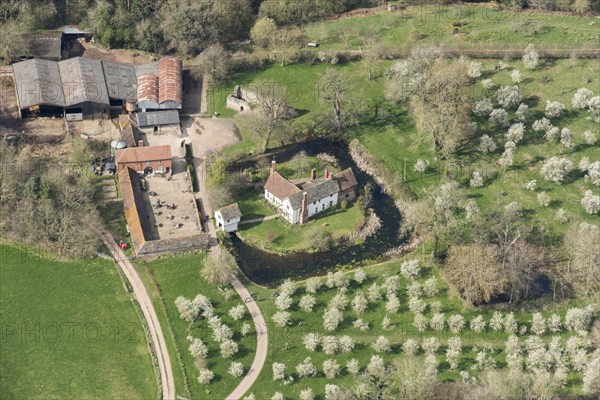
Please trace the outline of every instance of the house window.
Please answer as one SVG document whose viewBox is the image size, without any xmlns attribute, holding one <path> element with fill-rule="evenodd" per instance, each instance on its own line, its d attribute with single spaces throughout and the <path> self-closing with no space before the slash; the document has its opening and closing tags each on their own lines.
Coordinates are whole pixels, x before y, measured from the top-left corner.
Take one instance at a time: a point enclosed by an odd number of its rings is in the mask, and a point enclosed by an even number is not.
<svg viewBox="0 0 600 400">
<path fill-rule="evenodd" d="M 333 201 L 330 201 L 329 207 L 331 207 L 333 205 Z"/>
<path fill-rule="evenodd" d="M 349 194 L 346 194 L 345 197 L 348 198 L 349 196 Z"/>
</svg>

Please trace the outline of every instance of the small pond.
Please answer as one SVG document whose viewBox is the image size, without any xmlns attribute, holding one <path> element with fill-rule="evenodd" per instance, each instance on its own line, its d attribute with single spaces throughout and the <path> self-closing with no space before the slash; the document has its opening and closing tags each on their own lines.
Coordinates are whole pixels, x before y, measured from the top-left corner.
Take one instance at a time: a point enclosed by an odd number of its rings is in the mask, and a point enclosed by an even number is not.
<svg viewBox="0 0 600 400">
<path fill-rule="evenodd" d="M 264 165 L 275 157 L 278 163 L 287 162 L 303 150 L 308 156 L 315 156 L 320 153 L 327 153 L 336 157 L 342 169 L 352 167 L 361 188 L 370 181 L 373 186 L 373 199 L 371 205 L 381 220 L 382 226 L 375 234 L 359 244 L 338 244 L 326 251 L 314 253 L 297 252 L 280 255 L 267 252 L 245 243 L 232 233 L 232 251 L 241 269 L 249 279 L 261 285 L 274 286 L 286 278 L 301 279 L 317 275 L 322 275 L 338 266 L 345 265 L 362 265 L 367 262 L 381 261 L 385 252 L 404 243 L 405 239 L 400 239 L 398 234 L 401 221 L 401 215 L 390 196 L 382 192 L 371 176 L 359 170 L 350 155 L 348 145 L 345 141 L 327 138 L 321 138 L 275 149 L 267 154 L 249 160 L 241 161 L 230 167 L 230 172 L 239 171 Z"/>
</svg>

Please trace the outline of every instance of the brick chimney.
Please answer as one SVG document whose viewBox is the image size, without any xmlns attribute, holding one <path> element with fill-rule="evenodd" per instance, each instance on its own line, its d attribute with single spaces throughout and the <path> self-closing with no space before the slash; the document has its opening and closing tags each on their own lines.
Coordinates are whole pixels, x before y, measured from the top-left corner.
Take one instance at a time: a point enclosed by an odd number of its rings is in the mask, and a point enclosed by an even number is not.
<svg viewBox="0 0 600 400">
<path fill-rule="evenodd" d="M 303 224 L 307 222 L 308 218 L 308 196 L 307 192 L 303 192 L 303 196 L 302 201 L 300 216 L 300 224 Z"/>
<path fill-rule="evenodd" d="M 311 172 L 311 180 L 315 180 L 317 175 L 317 171 L 316 169 L 312 169 Z"/>
<path fill-rule="evenodd" d="M 272 160 L 271 167 L 271 172 L 274 172 L 276 169 L 276 161 L 274 160 Z"/>
<path fill-rule="evenodd" d="M 138 147 L 144 147 L 144 141 L 142 140 L 138 140 Z"/>
<path fill-rule="evenodd" d="M 325 171 L 324 176 L 326 180 L 332 180 L 332 177 L 333 175 L 326 167 Z"/>
</svg>

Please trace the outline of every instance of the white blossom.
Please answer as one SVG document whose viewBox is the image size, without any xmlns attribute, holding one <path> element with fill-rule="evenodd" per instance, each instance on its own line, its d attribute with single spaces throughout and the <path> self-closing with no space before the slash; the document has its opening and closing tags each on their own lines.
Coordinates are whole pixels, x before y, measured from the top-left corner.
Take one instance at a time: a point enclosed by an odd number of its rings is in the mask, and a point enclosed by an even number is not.
<svg viewBox="0 0 600 400">
<path fill-rule="evenodd" d="M 241 335 L 244 337 L 248 335 L 250 333 L 251 329 L 251 325 L 248 323 L 244 322 L 242 325 L 241 331 Z"/>
<path fill-rule="evenodd" d="M 320 288 L 322 285 L 322 280 L 318 277 L 314 277 L 309 279 L 306 281 L 306 291 L 309 293 L 315 294 Z"/>
<path fill-rule="evenodd" d="M 299 377 L 302 378 L 310 376 L 315 376 L 317 371 L 316 370 L 316 369 L 312 363 L 311 357 L 306 357 L 304 361 L 296 366 L 296 371 Z"/>
<path fill-rule="evenodd" d="M 380 300 L 382 296 L 381 289 L 379 285 L 375 282 L 368 288 L 367 293 L 367 297 L 369 301 L 369 302 L 374 303 Z"/>
<path fill-rule="evenodd" d="M 595 96 L 590 99 L 588 103 L 588 111 L 591 113 L 592 117 L 596 123 L 600 123 L 600 96 Z"/>
<path fill-rule="evenodd" d="M 496 311 L 492 316 L 492 317 L 489 324 L 490 328 L 494 331 L 499 331 L 503 326 L 504 318 L 502 314 L 500 312 Z"/>
<path fill-rule="evenodd" d="M 291 323 L 291 313 L 287 311 L 279 311 L 274 314 L 272 318 L 275 323 L 280 327 L 283 327 Z"/>
<path fill-rule="evenodd" d="M 334 354 L 338 351 L 339 345 L 337 337 L 328 335 L 322 337 L 321 342 L 321 346 L 325 354 L 330 355 Z"/>
<path fill-rule="evenodd" d="M 542 132 L 540 131 L 547 132 L 552 126 L 551 121 L 544 117 L 542 119 L 534 121 L 533 126 L 532 124 L 532 129 L 537 132 Z"/>
<path fill-rule="evenodd" d="M 552 314 L 547 320 L 547 326 L 549 331 L 553 333 L 560 332 L 562 327 L 561 317 L 560 316 L 556 314 Z"/>
<path fill-rule="evenodd" d="M 484 331 L 486 326 L 486 323 L 482 315 L 478 315 L 470 321 L 470 329 L 478 333 Z"/>
<path fill-rule="evenodd" d="M 517 322 L 515 318 L 513 313 L 512 312 L 508 314 L 507 314 L 504 320 L 504 328 L 506 333 L 511 334 L 517 332 L 518 327 Z"/>
<path fill-rule="evenodd" d="M 274 393 L 270 400 L 285 400 L 284 395 L 280 392 L 278 391 Z"/>
<path fill-rule="evenodd" d="M 314 400 L 315 397 L 313 392 L 311 388 L 307 388 L 300 391 L 300 395 L 299 396 L 300 400 Z"/>
<path fill-rule="evenodd" d="M 492 101 L 488 98 L 486 97 L 476 102 L 473 106 L 473 112 L 476 116 L 481 117 L 488 117 L 493 110 L 493 105 Z"/>
<path fill-rule="evenodd" d="M 341 392 L 340 388 L 338 385 L 332 384 L 326 384 L 325 387 L 325 400 L 340 400 Z"/>
<path fill-rule="evenodd" d="M 457 334 L 461 332 L 465 324 L 464 316 L 457 314 L 456 314 L 449 316 L 447 321 L 449 329 L 450 329 L 452 333 Z"/>
<path fill-rule="evenodd" d="M 526 122 L 529 118 L 531 114 L 531 113 L 527 104 L 523 103 L 521 104 L 520 104 L 515 114 L 518 120 L 522 122 Z"/>
<path fill-rule="evenodd" d="M 328 379 L 333 379 L 338 375 L 340 370 L 340 366 L 336 361 L 331 359 L 328 359 L 323 362 L 322 368 L 325 375 Z"/>
<path fill-rule="evenodd" d="M 286 368 L 285 364 L 276 362 L 272 364 L 273 378 L 274 381 L 283 380 L 285 377 L 285 368 Z"/>
<path fill-rule="evenodd" d="M 238 351 L 238 344 L 231 339 L 227 339 L 220 343 L 220 349 L 221 355 L 224 359 L 228 359 L 234 356 Z"/>
<path fill-rule="evenodd" d="M 423 332 L 427 329 L 427 325 L 428 325 L 427 319 L 421 312 L 415 314 L 413 321 L 413 326 L 415 326 L 419 332 Z"/>
<path fill-rule="evenodd" d="M 400 307 L 400 302 L 398 298 L 395 294 L 388 295 L 388 299 L 385 306 L 387 312 L 392 313 L 397 313 Z"/>
<path fill-rule="evenodd" d="M 435 354 L 438 350 L 440 346 L 440 344 L 436 337 L 428 337 L 422 340 L 421 347 L 427 355 L 428 354 Z"/>
<path fill-rule="evenodd" d="M 374 377 L 380 378 L 386 375 L 386 366 L 384 361 L 381 357 L 377 355 L 373 355 L 370 360 L 365 371 L 370 375 Z"/>
<path fill-rule="evenodd" d="M 470 186 L 474 188 L 478 188 L 483 186 L 483 179 L 479 172 L 478 171 L 474 171 L 470 180 Z"/>
<path fill-rule="evenodd" d="M 546 100 L 545 116 L 548 118 L 553 118 L 560 117 L 564 111 L 565 107 L 562 103 L 555 101 L 550 101 Z"/>
<path fill-rule="evenodd" d="M 414 170 L 417 172 L 424 173 L 427 169 L 429 165 L 429 161 L 428 160 L 418 159 L 414 165 Z"/>
<path fill-rule="evenodd" d="M 473 61 L 469 63 L 468 70 L 468 76 L 471 78 L 477 78 L 481 76 L 482 74 L 481 70 L 482 66 L 482 64 L 478 62 L 473 62 Z"/>
<path fill-rule="evenodd" d="M 332 331 L 336 330 L 339 325 L 343 319 L 343 312 L 336 308 L 330 308 L 325 311 L 323 319 L 324 319 L 324 326 L 325 330 Z"/>
<path fill-rule="evenodd" d="M 244 372 L 244 370 L 243 366 L 241 362 L 233 362 L 230 364 L 229 371 L 228 369 L 229 374 L 237 378 L 242 376 Z"/>
<path fill-rule="evenodd" d="M 583 390 L 585 394 L 595 396 L 600 396 L 600 355 L 597 350 L 596 353 L 592 359 L 586 367 L 583 374 Z"/>
<path fill-rule="evenodd" d="M 559 223 L 563 224 L 568 222 L 570 218 L 569 215 L 569 214 L 563 207 L 556 211 L 555 218 Z"/>
<path fill-rule="evenodd" d="M 339 346 L 339 351 L 342 353 L 349 353 L 353 351 L 355 346 L 354 339 L 348 335 L 344 335 L 339 338 L 338 342 Z"/>
<path fill-rule="evenodd" d="M 391 328 L 391 321 L 389 317 L 390 316 L 385 315 L 382 321 L 382 328 L 385 330 L 387 330 Z"/>
<path fill-rule="evenodd" d="M 489 121 L 492 123 L 494 127 L 499 128 L 503 128 L 508 127 L 509 123 L 508 118 L 508 114 L 505 110 L 501 109 L 494 109 L 490 114 Z"/>
<path fill-rule="evenodd" d="M 376 351 L 379 352 L 387 352 L 391 351 L 391 346 L 389 340 L 384 336 L 379 336 L 377 340 L 373 343 L 371 347 Z"/>
<path fill-rule="evenodd" d="M 419 277 L 420 269 L 419 261 L 416 259 L 412 259 L 414 260 L 410 260 L 404 261 L 401 265 L 401 274 L 407 279 L 414 280 L 418 278 Z"/>
<path fill-rule="evenodd" d="M 208 349 L 207 347 L 202 340 L 197 338 L 193 338 L 189 347 L 189 351 L 193 358 L 195 358 L 206 359 L 208 355 Z"/>
<path fill-rule="evenodd" d="M 201 384 L 209 384 L 214 378 L 214 373 L 210 370 L 206 368 L 201 368 L 199 371 L 198 382 Z"/>
<path fill-rule="evenodd" d="M 423 290 L 424 294 L 428 297 L 431 297 L 437 295 L 439 291 L 437 277 L 433 276 L 429 278 L 423 283 Z"/>
<path fill-rule="evenodd" d="M 572 102 L 572 106 L 577 109 L 583 109 L 587 108 L 590 100 L 593 96 L 593 92 L 586 88 L 581 88 L 576 91 L 573 97 Z"/>
<path fill-rule="evenodd" d="M 511 126 L 505 135 L 506 139 L 510 141 L 517 143 L 521 140 L 523 139 L 525 128 L 523 123 L 519 122 L 512 125 Z"/>
<path fill-rule="evenodd" d="M 533 44 L 529 44 L 525 50 L 525 51 L 522 58 L 525 68 L 533 70 L 534 69 L 538 66 L 539 62 L 539 54 L 536 50 L 534 45 Z"/>
<path fill-rule="evenodd" d="M 496 148 L 496 145 L 494 141 L 491 137 L 486 134 L 485 134 L 481 136 L 480 141 L 479 148 L 478 146 L 479 151 L 485 154 L 494 152 Z"/>
<path fill-rule="evenodd" d="M 284 280 L 282 284 L 280 284 L 279 289 L 279 290 L 281 294 L 285 294 L 292 297 L 296 290 L 296 285 L 294 281 L 289 278 Z"/>
<path fill-rule="evenodd" d="M 436 331 L 442 331 L 445 327 L 445 315 L 441 313 L 434 313 L 430 320 L 429 324 L 431 328 L 432 329 Z"/>
<path fill-rule="evenodd" d="M 351 359 L 347 362 L 346 367 L 347 371 L 352 375 L 356 375 L 360 372 L 359 361 L 353 358 L 354 359 Z"/>
<path fill-rule="evenodd" d="M 522 97 L 518 86 L 506 86 L 499 89 L 496 93 L 496 98 L 499 104 L 505 109 L 513 108 L 517 106 L 521 101 Z"/>
<path fill-rule="evenodd" d="M 584 196 L 581 200 L 581 205 L 583 206 L 587 213 L 591 214 L 595 214 L 600 212 L 600 195 L 594 195 L 591 190 L 587 190 L 584 195 Z"/>
<path fill-rule="evenodd" d="M 483 88 L 487 90 L 492 88 L 494 84 L 492 80 L 493 79 L 486 78 L 488 79 L 483 79 L 481 82 Z"/>
<path fill-rule="evenodd" d="M 368 307 L 368 301 L 362 291 L 358 291 L 360 292 L 357 292 L 351 303 L 352 310 L 358 315 L 359 315 L 365 312 Z"/>
<path fill-rule="evenodd" d="M 408 304 L 409 310 L 413 313 L 418 314 L 424 312 L 426 308 L 427 304 L 418 298 L 412 296 L 409 300 Z"/>
<path fill-rule="evenodd" d="M 365 269 L 359 268 L 357 269 L 356 269 L 353 276 L 353 280 L 356 282 L 360 285 L 363 283 L 367 276 L 367 275 L 364 270 Z"/>
<path fill-rule="evenodd" d="M 245 306 L 240 304 L 231 308 L 229 311 L 229 315 L 232 319 L 237 320 L 243 319 L 245 315 L 246 310 Z"/>
<path fill-rule="evenodd" d="M 567 128 L 563 128 L 561 131 L 560 142 L 561 146 L 565 148 L 569 148 L 573 147 L 573 142 L 574 136 L 572 132 L 572 131 Z"/>
<path fill-rule="evenodd" d="M 518 69 L 514 69 L 511 73 L 510 75 L 513 82 L 514 83 L 518 84 L 519 83 L 522 81 L 522 78 L 519 70 Z"/>
<path fill-rule="evenodd" d="M 306 294 L 300 299 L 299 306 L 301 309 L 307 312 L 311 312 L 312 311 L 315 304 L 316 304 L 316 300 L 314 296 L 309 294 Z"/>
<path fill-rule="evenodd" d="M 543 335 L 546 331 L 546 325 L 545 320 L 541 313 L 537 312 L 532 315 L 531 330 L 531 332 L 535 334 L 536 335 Z"/>
<path fill-rule="evenodd" d="M 369 329 L 369 325 L 368 322 L 363 321 L 360 317 L 353 322 L 353 326 L 358 329 L 362 331 L 365 331 Z"/>
<path fill-rule="evenodd" d="M 558 157 L 552 157 L 545 161 L 542 166 L 540 172 L 545 179 L 556 183 L 561 184 L 565 177 L 571 170 L 573 166 L 572 162 L 566 158 Z"/>
<path fill-rule="evenodd" d="M 307 350 L 314 352 L 317 348 L 321 342 L 321 339 L 318 333 L 309 333 L 305 335 L 304 335 L 302 340 L 304 345 Z"/>
<path fill-rule="evenodd" d="M 535 191 L 535 190 L 537 186 L 537 180 L 533 179 L 533 180 L 528 181 L 524 186 L 525 189 L 529 191 Z"/>
<path fill-rule="evenodd" d="M 588 168 L 587 170 L 588 172 L 585 178 L 590 181 L 591 181 L 591 183 L 598 187 L 600 187 L 600 161 L 596 161 L 592 163 L 591 163 Z"/>
<path fill-rule="evenodd" d="M 407 339 L 404 343 L 402 347 L 403 351 L 408 355 L 410 356 L 414 356 L 416 354 L 420 347 L 417 341 L 413 339 Z"/>
<path fill-rule="evenodd" d="M 293 300 L 291 296 L 285 293 L 281 293 L 275 300 L 275 304 L 278 310 L 283 311 L 287 310 L 292 306 L 293 302 Z"/>
<path fill-rule="evenodd" d="M 593 146 L 596 142 L 597 141 L 596 134 L 589 130 L 583 133 L 585 143 L 588 145 Z"/>
</svg>

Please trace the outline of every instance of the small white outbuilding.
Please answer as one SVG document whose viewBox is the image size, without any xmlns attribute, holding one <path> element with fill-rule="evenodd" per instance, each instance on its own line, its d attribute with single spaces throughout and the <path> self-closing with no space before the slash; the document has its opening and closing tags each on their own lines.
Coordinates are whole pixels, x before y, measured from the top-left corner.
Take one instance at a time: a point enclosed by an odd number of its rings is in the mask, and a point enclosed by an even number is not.
<svg viewBox="0 0 600 400">
<path fill-rule="evenodd" d="M 217 228 L 219 228 L 225 232 L 233 232 L 238 230 L 238 225 L 241 219 L 242 214 L 239 207 L 237 203 L 232 204 L 222 208 L 215 211 L 215 217 Z"/>
</svg>

